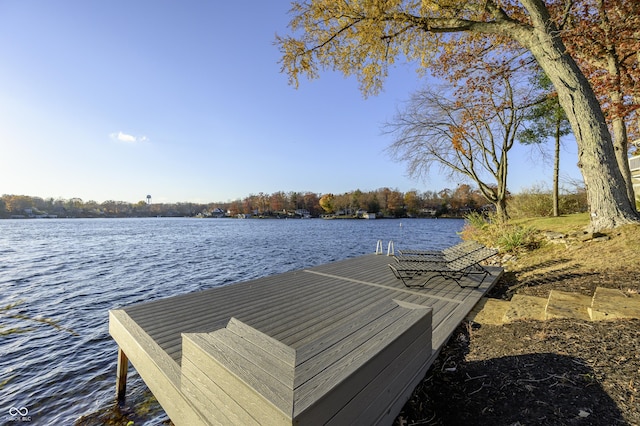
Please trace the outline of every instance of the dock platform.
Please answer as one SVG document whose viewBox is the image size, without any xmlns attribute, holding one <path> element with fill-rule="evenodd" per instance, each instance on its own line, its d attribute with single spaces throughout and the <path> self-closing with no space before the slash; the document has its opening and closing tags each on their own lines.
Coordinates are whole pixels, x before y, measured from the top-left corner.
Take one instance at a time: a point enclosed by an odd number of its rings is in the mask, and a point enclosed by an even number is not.
<svg viewBox="0 0 640 426">
<path fill-rule="evenodd" d="M 109 314 L 109 330 L 119 347 L 118 370 L 118 391 L 121 397 L 125 391 L 126 367 L 130 361 L 175 425 L 254 424 L 290 425 L 295 424 L 391 424 L 454 330 L 503 273 L 501 268 L 489 268 L 490 274 L 478 288 L 462 288 L 453 281 L 435 277 L 426 288 L 407 288 L 392 273 L 387 265 L 394 260 L 388 256 L 373 254 L 323 265 L 112 310 Z M 462 284 L 477 284 L 471 276 L 462 279 Z"/>
</svg>

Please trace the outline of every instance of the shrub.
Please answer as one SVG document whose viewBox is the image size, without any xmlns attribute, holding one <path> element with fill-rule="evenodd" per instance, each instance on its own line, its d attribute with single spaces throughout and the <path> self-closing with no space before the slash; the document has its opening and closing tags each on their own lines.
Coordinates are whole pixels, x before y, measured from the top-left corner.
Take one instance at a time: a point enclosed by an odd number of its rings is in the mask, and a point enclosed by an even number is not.
<svg viewBox="0 0 640 426">
<path fill-rule="evenodd" d="M 539 242 L 535 228 L 528 226 L 514 225 L 506 221 L 499 220 L 495 214 L 484 216 L 478 213 L 472 213 L 466 217 L 466 222 L 460 234 L 463 240 L 475 240 L 485 245 L 498 248 L 502 252 L 516 252 L 520 250 L 529 250 L 539 247 Z"/>
<path fill-rule="evenodd" d="M 513 217 L 544 217 L 553 215 L 553 201 L 552 192 L 543 188 L 542 186 L 534 186 L 527 189 L 523 189 L 521 192 L 510 197 L 508 204 L 509 213 Z"/>
<path fill-rule="evenodd" d="M 515 252 L 522 249 L 529 250 L 539 247 L 539 243 L 536 238 L 537 234 L 535 228 L 517 225 L 515 226 L 508 226 L 504 228 L 502 233 L 498 236 L 497 243 L 500 250 L 507 252 Z"/>
<path fill-rule="evenodd" d="M 479 212 L 473 212 L 465 216 L 465 224 L 460 234 L 461 238 L 464 240 L 475 240 L 486 245 L 488 233 L 487 230 L 489 226 L 488 217 Z"/>
<path fill-rule="evenodd" d="M 565 214 L 580 213 L 588 211 L 589 209 L 586 191 L 580 190 L 575 192 L 561 195 L 559 199 L 559 206 L 561 214 Z"/>
<path fill-rule="evenodd" d="M 553 215 L 553 196 L 551 191 L 546 189 L 540 185 L 535 185 L 530 188 L 523 189 L 520 193 L 510 196 L 508 203 L 508 208 L 511 216 L 515 218 L 524 217 L 548 217 Z M 588 210 L 588 205 L 586 193 L 583 188 L 577 188 L 572 192 L 566 192 L 559 195 L 559 214 L 568 214 L 584 212 Z"/>
</svg>

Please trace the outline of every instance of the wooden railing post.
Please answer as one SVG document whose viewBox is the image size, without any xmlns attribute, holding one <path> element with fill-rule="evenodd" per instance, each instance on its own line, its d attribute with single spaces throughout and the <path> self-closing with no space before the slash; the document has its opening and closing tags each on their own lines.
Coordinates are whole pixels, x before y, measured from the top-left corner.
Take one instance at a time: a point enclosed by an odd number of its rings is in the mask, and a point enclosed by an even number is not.
<svg viewBox="0 0 640 426">
<path fill-rule="evenodd" d="M 128 359 L 126 355 L 122 349 L 118 347 L 117 373 L 116 371 L 116 398 L 118 402 L 125 402 L 126 384 L 128 368 Z"/>
</svg>

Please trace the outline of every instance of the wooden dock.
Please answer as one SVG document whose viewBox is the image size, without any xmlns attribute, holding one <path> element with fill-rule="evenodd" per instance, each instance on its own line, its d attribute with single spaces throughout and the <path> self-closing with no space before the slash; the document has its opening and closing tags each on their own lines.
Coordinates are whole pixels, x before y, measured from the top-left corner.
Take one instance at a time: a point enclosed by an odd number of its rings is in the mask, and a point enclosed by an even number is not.
<svg viewBox="0 0 640 426">
<path fill-rule="evenodd" d="M 425 289 L 408 288 L 394 277 L 387 264 L 393 261 L 390 257 L 372 254 L 319 266 L 141 304 L 110 311 L 109 331 L 119 346 L 118 391 L 123 396 L 129 359 L 175 425 L 250 424 L 391 424 L 454 330 L 499 277 L 503 269 L 490 267 L 491 274 L 479 288 L 461 288 L 451 280 L 433 279 Z M 475 278 L 469 277 L 462 281 L 473 285 Z"/>
</svg>

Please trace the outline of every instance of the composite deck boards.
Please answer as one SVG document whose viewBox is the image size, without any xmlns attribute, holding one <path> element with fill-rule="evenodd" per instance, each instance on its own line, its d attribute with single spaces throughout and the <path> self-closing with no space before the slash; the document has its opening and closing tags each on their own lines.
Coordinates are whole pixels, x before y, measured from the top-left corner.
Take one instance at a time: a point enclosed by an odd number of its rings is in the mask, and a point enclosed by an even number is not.
<svg viewBox="0 0 640 426">
<path fill-rule="evenodd" d="M 491 275 L 477 288 L 461 288 L 452 280 L 434 277 L 425 288 L 407 287 L 393 275 L 388 264 L 396 261 L 390 256 L 366 255 L 298 271 L 294 271 L 126 307 L 110 312 L 110 332 L 176 424 L 291 424 L 295 422 L 302 424 L 390 424 L 456 327 L 501 275 L 501 268 L 489 268 Z M 476 277 L 466 277 L 461 280 L 462 285 L 477 285 Z"/>
</svg>

